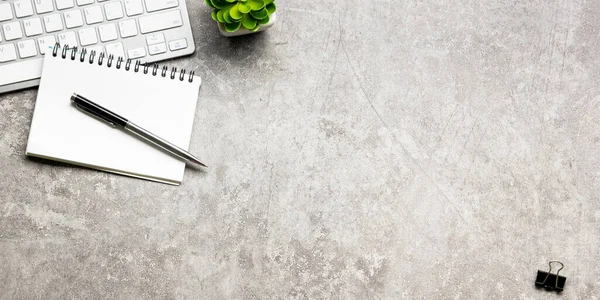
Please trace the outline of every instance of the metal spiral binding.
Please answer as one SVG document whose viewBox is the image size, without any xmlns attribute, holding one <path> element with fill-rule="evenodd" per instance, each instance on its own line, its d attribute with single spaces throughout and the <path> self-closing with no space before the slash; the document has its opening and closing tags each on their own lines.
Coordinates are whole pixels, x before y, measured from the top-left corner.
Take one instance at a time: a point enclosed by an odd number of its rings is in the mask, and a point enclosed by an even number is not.
<svg viewBox="0 0 600 300">
<path fill-rule="evenodd" d="M 52 52 L 52 56 L 56 57 L 60 54 L 61 58 L 65 59 L 69 58 L 74 61 L 77 59 L 77 54 L 79 49 L 79 61 L 84 63 L 87 55 L 89 64 L 97 63 L 100 66 L 102 66 L 106 57 L 106 67 L 111 68 L 116 58 L 115 68 L 120 70 L 124 61 L 125 63 L 124 69 L 128 72 L 131 68 L 132 62 L 131 58 L 126 60 L 120 56 L 115 58 L 114 54 L 110 54 L 107 58 L 106 54 L 102 52 L 97 55 L 95 50 L 90 51 L 88 55 L 88 49 L 75 47 L 70 48 L 66 44 L 60 51 L 61 45 L 56 43 Z M 142 63 L 137 59 L 133 68 L 133 72 L 139 72 L 141 67 L 143 67 L 142 71 L 144 74 L 148 74 L 150 64 L 146 63 Z M 169 78 L 175 80 L 177 77 L 177 68 L 172 66 Z M 166 78 L 168 73 L 169 66 L 163 66 L 160 72 L 160 76 Z M 185 69 L 180 69 L 178 79 L 181 81 L 185 81 L 186 71 Z M 160 68 L 158 64 L 153 64 L 152 71 L 152 76 L 157 76 L 159 73 L 158 69 Z M 195 71 L 190 71 L 188 77 L 188 82 L 193 82 Z M 99 58 L 96 60 L 96 55 Z M 69 56 L 69 50 L 71 51 Z"/>
</svg>

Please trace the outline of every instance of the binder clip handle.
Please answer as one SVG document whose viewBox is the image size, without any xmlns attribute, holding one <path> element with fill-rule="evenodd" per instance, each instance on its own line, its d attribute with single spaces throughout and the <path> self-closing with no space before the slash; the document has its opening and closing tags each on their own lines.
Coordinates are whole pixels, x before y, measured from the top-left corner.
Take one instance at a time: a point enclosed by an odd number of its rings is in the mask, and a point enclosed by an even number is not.
<svg viewBox="0 0 600 300">
<path fill-rule="evenodd" d="M 563 290 L 566 281 L 566 277 L 559 275 L 560 271 L 564 268 L 564 264 L 559 261 L 554 260 L 548 262 L 549 268 L 548 272 L 538 270 L 538 272 L 536 280 L 535 285 L 539 287 L 543 287 L 549 290 L 556 290 L 559 292 Z M 555 274 L 552 273 L 552 264 L 557 262 L 561 266 Z"/>
<path fill-rule="evenodd" d="M 549 261 L 548 266 L 549 264 L 549 269 L 548 273 L 551 273 L 552 267 L 552 263 L 557 263 L 561 265 L 561 266 L 556 273 L 557 277 L 558 276 L 560 271 L 564 268 L 564 264 L 563 263 L 559 261 L 553 260 L 554 261 Z"/>
</svg>

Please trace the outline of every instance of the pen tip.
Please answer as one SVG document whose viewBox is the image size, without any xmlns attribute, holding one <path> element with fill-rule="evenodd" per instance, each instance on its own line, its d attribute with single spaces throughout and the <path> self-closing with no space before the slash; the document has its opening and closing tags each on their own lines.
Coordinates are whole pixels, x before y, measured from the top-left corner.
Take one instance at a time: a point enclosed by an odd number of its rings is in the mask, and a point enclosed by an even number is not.
<svg viewBox="0 0 600 300">
<path fill-rule="evenodd" d="M 208 166 L 203 163 L 199 160 L 194 158 L 192 161 L 198 165 L 204 167 L 204 168 L 208 168 Z"/>
<path fill-rule="evenodd" d="M 78 96 L 76 93 L 73 93 L 70 98 L 71 101 L 74 102 Z"/>
</svg>

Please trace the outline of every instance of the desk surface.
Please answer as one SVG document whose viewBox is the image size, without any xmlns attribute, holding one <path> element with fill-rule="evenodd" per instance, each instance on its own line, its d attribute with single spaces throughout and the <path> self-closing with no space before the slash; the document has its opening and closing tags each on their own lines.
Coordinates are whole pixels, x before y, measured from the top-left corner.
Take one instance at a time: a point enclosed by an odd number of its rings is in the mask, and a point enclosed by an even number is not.
<svg viewBox="0 0 600 300">
<path fill-rule="evenodd" d="M 600 85 L 600 4 L 595 1 L 550 1 L 542 5 L 535 1 L 403 1 L 320 1 L 321 5 L 294 0 L 279 0 L 278 24 L 267 33 L 233 39 L 220 37 L 202 1 L 189 3 L 198 51 L 192 56 L 167 63 L 197 70 L 203 78 L 191 149 L 213 167 L 208 174 L 187 170 L 183 186 L 175 187 L 64 165 L 24 157 L 36 89 L 0 95 L 0 299 L 102 298 L 113 299 L 415 299 L 527 299 L 556 297 L 533 286 L 536 272 L 552 259 L 562 260 L 567 283 L 562 299 L 590 299 L 600 294 Z"/>
</svg>

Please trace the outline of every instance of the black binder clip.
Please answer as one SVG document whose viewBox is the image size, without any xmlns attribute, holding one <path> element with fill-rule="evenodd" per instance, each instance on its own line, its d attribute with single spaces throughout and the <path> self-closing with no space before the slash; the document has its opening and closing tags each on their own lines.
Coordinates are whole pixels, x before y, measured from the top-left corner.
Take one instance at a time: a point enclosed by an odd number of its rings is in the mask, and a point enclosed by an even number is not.
<svg viewBox="0 0 600 300">
<path fill-rule="evenodd" d="M 536 279 L 535 284 L 538 287 L 543 287 L 548 290 L 555 290 L 559 292 L 563 291 L 566 281 L 566 277 L 562 276 L 559 276 L 559 272 L 565 267 L 561 262 L 557 261 L 549 261 L 549 268 L 548 272 L 538 270 Z M 561 265 L 560 270 L 559 268 L 555 275 L 551 273 L 552 269 L 552 263 L 557 263 Z"/>
</svg>

